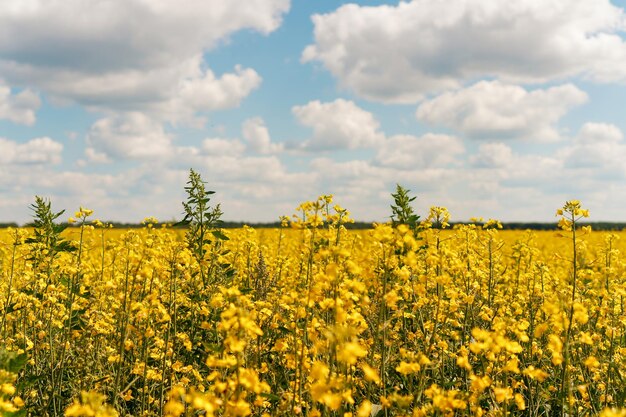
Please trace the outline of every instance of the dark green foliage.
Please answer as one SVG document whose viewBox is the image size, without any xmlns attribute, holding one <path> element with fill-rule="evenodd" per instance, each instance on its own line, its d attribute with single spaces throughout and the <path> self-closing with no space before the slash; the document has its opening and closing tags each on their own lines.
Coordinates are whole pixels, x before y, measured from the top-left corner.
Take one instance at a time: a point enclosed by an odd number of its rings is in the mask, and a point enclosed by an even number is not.
<svg viewBox="0 0 626 417">
<path fill-rule="evenodd" d="M 19 374 L 26 364 L 28 358 L 25 353 L 18 354 L 14 352 L 10 352 L 0 348 L 0 369 L 16 376 Z M 6 411 L 0 411 L 0 415 L 3 417 L 21 417 L 26 416 L 26 410 L 23 409 L 12 412 Z M 4 384 L 11 384 L 11 381 L 7 379 L 0 381 Z M 0 398 L 6 400 L 6 394 L 0 392 Z M 6 375 L 2 377 L 6 379 Z"/>
<path fill-rule="evenodd" d="M 18 374 L 22 369 L 26 363 L 28 359 L 26 353 L 19 354 L 1 349 L 0 352 L 0 369 L 7 371 L 14 374 Z"/>
<path fill-rule="evenodd" d="M 51 207 L 51 202 L 39 196 L 35 196 L 35 203 L 30 206 L 31 210 L 34 212 L 33 216 L 34 220 L 32 224 L 34 228 L 33 237 L 27 238 L 25 242 L 32 245 L 31 259 L 37 266 L 46 263 L 49 265 L 59 252 L 71 252 L 77 250 L 72 244 L 61 237 L 61 233 L 67 228 L 67 224 L 56 224 L 55 221 L 66 211 L 64 210 L 54 213 Z"/>
<path fill-rule="evenodd" d="M 417 198 L 415 197 L 410 197 L 409 194 L 410 190 L 403 188 L 401 185 L 397 184 L 396 192 L 391 194 L 393 196 L 395 205 L 391 205 L 392 213 L 391 218 L 393 226 L 396 227 L 402 224 L 409 226 L 411 230 L 416 231 L 418 227 L 420 217 L 414 213 L 411 203 Z"/>
<path fill-rule="evenodd" d="M 228 240 L 227 236 L 217 229 L 221 222 L 220 218 L 223 214 L 218 203 L 214 208 L 209 205 L 211 195 L 215 193 L 214 191 L 207 191 L 204 182 L 199 174 L 192 169 L 190 169 L 189 179 L 185 190 L 188 196 L 187 201 L 182 203 L 184 210 L 184 218 L 179 224 L 188 226 L 188 230 L 186 236 L 189 249 L 192 251 L 198 260 L 204 259 L 207 250 L 205 245 L 211 244 L 210 235 L 219 240 Z"/>
<path fill-rule="evenodd" d="M 216 192 L 206 190 L 205 183 L 199 173 L 190 168 L 189 179 L 185 188 L 187 195 L 187 201 L 182 203 L 184 210 L 184 219 L 177 224 L 187 226 L 186 240 L 188 247 L 192 252 L 199 264 L 203 264 L 211 249 L 213 255 L 220 251 L 221 242 L 229 239 L 218 227 L 222 224 L 220 219 L 223 214 L 218 203 L 213 208 L 210 204 L 210 196 Z M 209 276 L 217 274 L 215 262 L 211 262 L 207 272 L 201 266 L 200 273 L 203 283 L 207 285 Z M 231 273 L 229 265 L 218 265 L 227 275 Z"/>
</svg>

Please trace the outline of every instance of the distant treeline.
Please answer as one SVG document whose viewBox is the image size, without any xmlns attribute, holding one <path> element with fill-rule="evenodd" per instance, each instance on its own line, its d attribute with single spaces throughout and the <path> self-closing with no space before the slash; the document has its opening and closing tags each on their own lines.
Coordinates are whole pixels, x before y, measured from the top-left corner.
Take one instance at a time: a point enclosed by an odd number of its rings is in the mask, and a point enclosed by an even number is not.
<svg viewBox="0 0 626 417">
<path fill-rule="evenodd" d="M 511 222 L 509 223 L 502 223 L 503 229 L 512 230 L 557 230 L 556 222 L 552 223 L 516 222 Z M 626 223 L 622 222 L 582 222 L 578 224 L 579 227 L 586 226 L 591 226 L 592 230 L 603 231 L 621 231 L 626 229 Z"/>
<path fill-rule="evenodd" d="M 504 230 L 557 230 L 556 222 L 547 223 L 537 222 L 510 222 L 502 224 Z M 256 223 L 225 221 L 219 226 L 225 229 L 241 228 L 246 225 L 256 229 L 269 228 L 279 228 L 281 222 Z M 626 222 L 591 222 L 587 223 L 579 223 L 579 226 L 585 226 L 590 225 L 593 230 L 602 231 L 621 231 L 626 229 Z M 356 222 L 344 225 L 346 228 L 352 230 L 364 230 L 373 228 L 373 223 L 369 222 Z M 107 224 L 111 224 L 114 228 L 123 229 L 142 228 L 144 224 L 136 223 L 104 222 Z M 14 222 L 0 223 L 0 228 L 15 227 L 20 226 Z M 177 222 L 173 221 L 171 222 L 165 222 L 175 228 L 185 228 L 185 226 L 174 224 Z M 456 224 L 468 224 L 459 222 L 457 223 L 451 223 L 451 228 Z M 25 227 L 33 226 L 30 224 L 26 224 Z M 75 227 L 78 225 L 75 224 L 69 227 Z"/>
</svg>

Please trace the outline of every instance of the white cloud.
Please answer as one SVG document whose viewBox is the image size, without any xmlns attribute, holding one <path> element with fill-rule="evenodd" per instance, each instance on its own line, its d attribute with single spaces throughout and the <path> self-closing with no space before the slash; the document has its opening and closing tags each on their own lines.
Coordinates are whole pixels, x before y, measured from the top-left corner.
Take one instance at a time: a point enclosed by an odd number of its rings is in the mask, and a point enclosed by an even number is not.
<svg viewBox="0 0 626 417">
<path fill-rule="evenodd" d="M 523 0 L 511 2 L 496 0 L 458 0 L 448 1 L 414 0 L 396 5 L 362 6 L 355 4 L 343 5 L 331 13 L 312 16 L 315 27 L 315 43 L 303 50 L 302 61 L 319 61 L 338 79 L 341 85 L 368 99 L 386 102 L 412 103 L 422 99 L 424 95 L 458 88 L 467 82 L 482 77 L 491 77 L 510 82 L 544 82 L 578 75 L 599 82 L 626 81 L 626 43 L 620 35 L 626 27 L 623 10 L 611 4 L 609 0 L 590 1 L 586 0 Z"/>
<path fill-rule="evenodd" d="M 283 150 L 283 144 L 272 143 L 268 130 L 263 120 L 259 117 L 246 120 L 242 125 L 242 134 L 245 140 L 216 137 L 205 138 L 199 146 L 176 146 L 173 135 L 167 131 L 164 123 L 143 113 L 137 112 L 128 112 L 109 116 L 98 120 L 92 125 L 86 137 L 86 145 L 85 154 L 87 161 L 95 163 L 106 163 L 118 160 L 136 160 L 172 164 L 178 167 L 194 166 L 204 163 L 208 156 L 214 162 L 216 157 L 223 158 L 239 158 L 249 149 L 256 155 L 274 154 Z M 226 169 L 239 166 L 234 163 Z M 84 166 L 86 162 L 82 161 L 79 165 Z"/>
<path fill-rule="evenodd" d="M 106 153 L 97 151 L 97 150 L 91 147 L 87 147 L 85 150 L 85 154 L 87 161 L 100 164 L 103 163 L 109 163 L 113 161 L 110 158 Z M 87 162 L 83 160 L 79 160 L 79 166 L 85 166 Z"/>
<path fill-rule="evenodd" d="M 411 169 L 440 167 L 448 165 L 455 162 L 457 156 L 464 152 L 464 148 L 461 140 L 452 136 L 428 133 L 420 137 L 408 135 L 398 135 L 392 136 L 385 140 L 378 150 L 375 159 L 375 163 L 384 166 L 400 169 Z"/>
<path fill-rule="evenodd" d="M 76 0 L 58 1 L 24 0 L 18 5 L 14 2 L 0 2 L 0 72 L 11 85 L 32 86 L 58 100 L 67 100 L 98 108 L 123 108 L 129 111 L 164 111 L 167 117 L 189 118 L 189 111 L 202 111 L 235 106 L 260 83 L 261 78 L 254 70 L 236 67 L 234 72 L 217 77 L 203 62 L 202 55 L 239 30 L 246 29 L 268 34 L 277 28 L 290 5 L 290 0 L 249 0 L 243 8 L 236 2 L 226 0 L 190 1 L 182 6 L 175 0 L 110 2 Z"/>
<path fill-rule="evenodd" d="M 167 220 L 180 216 L 180 203 L 189 165 L 197 169 L 208 183 L 208 188 L 217 192 L 211 203 L 222 203 L 226 219 L 271 221 L 284 214 L 291 214 L 299 202 L 312 199 L 321 194 L 333 193 L 337 203 L 349 209 L 357 219 L 383 221 L 389 216 L 390 193 L 397 182 L 410 189 L 418 198 L 415 203 L 417 213 L 424 214 L 431 205 L 447 205 L 454 218 L 464 220 L 475 215 L 513 220 L 550 220 L 555 210 L 567 199 L 578 198 L 595 204 L 592 214 L 597 219 L 619 219 L 618 198 L 598 194 L 601 188 L 604 194 L 623 191 L 625 147 L 621 132 L 614 125 L 590 122 L 582 127 L 576 137 L 553 156 L 520 153 L 507 144 L 493 142 L 480 144 L 478 151 L 466 159 L 460 157 L 463 147 L 458 139 L 446 135 L 428 134 L 422 136 L 396 135 L 388 137 L 374 150 L 374 158 L 338 161 L 328 157 L 310 159 L 309 155 L 301 156 L 302 165 L 292 167 L 275 155 L 252 155 L 247 152 L 247 144 L 241 139 L 207 138 L 198 147 L 177 147 L 170 143 L 168 157 L 135 156 L 141 163 L 113 174 L 68 171 L 51 163 L 59 160 L 61 146 L 48 139 L 35 140 L 23 145 L 0 139 L 0 201 L 10 200 L 10 196 L 43 195 L 51 197 L 55 207 L 73 209 L 81 205 L 96 209 L 96 217 L 132 221 L 151 215 Z M 23 209 L 13 204 L 0 205 L 0 219 L 16 220 L 15 214 L 28 216 L 26 198 L 17 198 Z M 134 137 L 135 130 L 122 128 L 118 122 L 111 130 L 122 138 Z M 577 162 L 572 164 L 581 154 L 597 157 L 593 164 Z M 43 149 L 57 150 L 39 153 L 47 156 L 35 156 Z"/>
<path fill-rule="evenodd" d="M 463 178 L 471 193 L 465 197 L 466 190 L 456 188 L 453 200 L 467 199 L 467 203 L 478 208 L 480 214 L 505 217 L 511 220 L 536 220 L 547 219 L 546 213 L 557 208 L 567 199 L 581 199 L 585 204 L 594 205 L 601 220 L 609 218 L 620 219 L 615 210 L 616 198 L 606 198 L 615 189 L 621 189 L 626 175 L 626 169 L 623 162 L 626 158 L 626 148 L 622 133 L 616 126 L 602 123 L 586 123 L 570 143 L 549 154 L 543 153 L 527 154 L 514 151 L 510 146 L 497 142 L 481 144 L 477 152 L 468 158 L 469 164 L 458 171 L 458 175 Z M 601 202 L 608 202 L 604 208 Z"/>
<path fill-rule="evenodd" d="M 591 145 L 601 143 L 615 143 L 623 141 L 623 134 L 617 126 L 610 124 L 588 122 L 582 126 L 575 140 L 576 143 L 583 144 L 589 144 Z"/>
<path fill-rule="evenodd" d="M 248 143 L 249 147 L 254 151 L 260 154 L 271 154 L 281 152 L 284 148 L 283 144 L 276 143 L 272 143 L 268 128 L 267 128 L 263 119 L 259 117 L 255 117 L 245 121 L 242 126 L 242 134 L 244 138 Z"/>
<path fill-rule="evenodd" d="M 0 73 L 15 75 L 14 80 L 16 84 L 36 85 L 50 95 L 52 100 L 64 104 L 68 102 L 77 102 L 84 105 L 89 109 L 99 111 L 140 111 L 163 120 L 196 124 L 204 123 L 204 119 L 195 119 L 195 113 L 237 107 L 243 99 L 261 85 L 261 78 L 253 69 L 236 66 L 234 72 L 222 74 L 219 78 L 209 69 L 202 69 L 203 65 L 200 54 L 186 61 L 163 68 L 156 67 L 151 69 L 126 69 L 115 72 L 95 73 L 80 73 L 72 69 L 51 70 L 45 67 L 30 67 L 16 64 L 5 67 L 0 60 Z"/>
<path fill-rule="evenodd" d="M 289 8 L 290 0 L 249 0 L 244 9 L 240 4 L 225 0 L 191 0 L 182 5 L 175 0 L 109 2 L 74 0 L 58 1 L 22 0 L 18 6 L 16 2 L 1 2 L 0 7 L 0 25 L 3 35 L 0 39 L 0 49 L 5 60 L 27 63 L 36 66 L 43 64 L 53 67 L 69 67 L 91 72 L 121 68 L 146 68 L 166 66 L 173 62 L 184 60 L 200 51 L 210 49 L 233 33 L 242 29 L 251 29 L 264 34 L 270 33 L 280 25 L 282 16 Z"/>
<path fill-rule="evenodd" d="M 6 59 L 37 64 L 44 56 L 51 67 L 68 66 L 92 70 L 128 67 L 153 67 L 189 57 L 200 50 L 212 48 L 231 34 L 242 29 L 251 29 L 267 35 L 280 25 L 282 16 L 289 8 L 289 0 L 248 0 L 245 7 L 227 0 L 188 0 L 183 6 L 174 0 L 109 2 L 74 0 L 58 1 L 22 0 L 20 6 L 4 1 L 0 6 L 0 25 L 3 29 L 0 46 Z M 64 45 L 60 50 L 49 47 Z"/>
<path fill-rule="evenodd" d="M 389 205 L 392 201 L 390 194 L 395 188 L 395 184 L 399 183 L 413 191 L 411 195 L 419 197 L 415 203 L 420 213 L 426 212 L 429 206 L 443 204 L 442 193 L 459 180 L 459 172 L 455 169 L 432 167 L 413 167 L 406 169 L 393 166 L 381 166 L 372 161 L 358 160 L 344 161 L 340 162 L 327 158 L 315 158 L 310 164 L 310 171 L 316 173 L 317 177 L 315 186 L 323 193 L 330 193 L 334 194 L 338 203 L 350 210 L 354 218 L 365 221 L 385 221 L 390 215 Z"/>
<path fill-rule="evenodd" d="M 464 167 L 467 183 L 476 186 L 487 184 L 495 185 L 505 183 L 510 187 L 537 187 L 541 188 L 560 180 L 563 173 L 563 163 L 561 159 L 553 155 L 531 154 L 523 154 L 516 152 L 508 145 L 498 142 L 482 143 L 475 154 L 469 156 L 468 165 Z"/>
<path fill-rule="evenodd" d="M 179 89 L 169 101 L 157 106 L 157 114 L 160 107 L 168 120 L 175 122 L 179 120 L 191 121 L 195 113 L 231 108 L 239 106 L 240 102 L 261 84 L 261 78 L 253 69 L 236 66 L 234 73 L 227 73 L 216 79 L 212 71 L 207 69 L 204 74 L 200 72 L 181 81 Z"/>
<path fill-rule="evenodd" d="M 581 127 L 578 135 L 573 139 L 573 144 L 560 150 L 558 154 L 564 161 L 566 167 L 576 169 L 584 169 L 593 170 L 587 175 L 600 176 L 606 176 L 622 178 L 626 173 L 626 166 L 623 164 L 626 159 L 626 145 L 623 140 L 623 134 L 617 126 L 611 124 L 599 123 L 587 123 Z"/>
<path fill-rule="evenodd" d="M 588 95 L 571 84 L 529 91 L 522 87 L 495 81 L 482 81 L 459 91 L 445 93 L 421 104 L 417 109 L 416 116 L 420 121 L 453 129 L 473 139 L 526 139 L 540 141 L 552 141 L 559 140 L 561 136 L 556 125 L 561 117 L 565 115 L 569 109 L 586 101 Z"/>
<path fill-rule="evenodd" d="M 513 158 L 512 149 L 504 143 L 482 143 L 480 146 L 477 154 L 471 156 L 470 161 L 473 166 L 480 168 L 504 168 L 511 165 Z"/>
<path fill-rule="evenodd" d="M 7 86 L 0 84 L 0 120 L 5 119 L 18 124 L 29 125 L 33 125 L 36 120 L 35 112 L 41 106 L 41 101 L 38 95 L 31 90 L 27 89 L 13 95 L 11 93 L 11 89 Z"/>
<path fill-rule="evenodd" d="M 57 164 L 61 162 L 62 156 L 63 145 L 47 137 L 34 138 L 24 143 L 20 143 L 0 137 L 0 162 L 9 165 L 38 165 Z"/>
<path fill-rule="evenodd" d="M 314 129 L 313 137 L 303 145 L 310 150 L 324 150 L 353 149 L 378 146 L 384 139 L 384 134 L 379 130 L 380 125 L 372 113 L 366 111 L 357 106 L 354 102 L 342 99 L 338 99 L 332 102 L 324 103 L 317 101 L 312 101 L 303 106 L 293 106 L 292 112 L 301 124 Z"/>
<path fill-rule="evenodd" d="M 91 158 L 93 162 L 102 162 L 108 159 L 160 159 L 169 155 L 172 151 L 171 136 L 165 132 L 162 124 L 155 121 L 141 113 L 133 112 L 100 119 L 93 124 L 87 136 L 87 145 L 86 156 Z"/>
<path fill-rule="evenodd" d="M 241 141 L 237 140 L 233 140 L 218 138 L 208 138 L 203 141 L 202 144 L 201 150 L 204 154 L 218 156 L 237 156 L 242 154 L 245 150 L 245 145 Z"/>
</svg>

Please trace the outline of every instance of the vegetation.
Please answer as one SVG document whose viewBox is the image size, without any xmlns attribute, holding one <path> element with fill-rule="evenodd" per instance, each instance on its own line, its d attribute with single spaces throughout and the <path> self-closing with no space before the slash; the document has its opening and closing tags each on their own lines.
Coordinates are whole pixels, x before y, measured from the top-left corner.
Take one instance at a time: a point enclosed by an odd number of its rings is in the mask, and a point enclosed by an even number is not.
<svg viewBox="0 0 626 417">
<path fill-rule="evenodd" d="M 149 218 L 140 229 L 118 230 L 92 218 L 92 211 L 81 207 L 71 220 L 76 227 L 65 230 L 49 202 L 37 197 L 34 206 L 34 229 L 11 228 L 0 234 L 0 302 L 2 347 L 0 354 L 0 415 L 65 416 L 371 416 L 626 416 L 626 322 L 624 312 L 626 265 L 621 234 L 595 231 L 580 222 L 590 216 L 578 201 L 570 201 L 557 211 L 559 231 L 503 231 L 498 220 L 452 225 L 445 207 L 433 207 L 422 221 L 413 211 L 409 191 L 399 186 L 392 195 L 392 222 L 373 225 L 370 230 L 349 231 L 350 213 L 327 196 L 301 204 L 291 218 L 283 218 L 281 228 L 222 230 L 220 206 L 211 204 L 211 194 L 198 174 L 191 170 L 184 210 L 185 230 L 164 226 Z"/>
</svg>

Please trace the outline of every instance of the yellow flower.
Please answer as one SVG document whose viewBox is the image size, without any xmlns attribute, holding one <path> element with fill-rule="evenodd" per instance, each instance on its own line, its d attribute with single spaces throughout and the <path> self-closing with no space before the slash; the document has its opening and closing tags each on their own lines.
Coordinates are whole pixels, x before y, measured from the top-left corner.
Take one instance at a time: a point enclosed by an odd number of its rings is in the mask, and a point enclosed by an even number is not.
<svg viewBox="0 0 626 417">
<path fill-rule="evenodd" d="M 471 385 L 471 389 L 473 393 L 479 394 L 486 390 L 490 386 L 492 382 L 491 378 L 487 375 L 480 377 L 472 374 L 470 375 Z"/>
<path fill-rule="evenodd" d="M 460 355 L 462 356 L 458 356 L 456 362 L 458 366 L 469 371 L 473 370 L 466 355 Z"/>
<path fill-rule="evenodd" d="M 372 409 L 372 404 L 369 400 L 364 400 L 359 406 L 356 413 L 356 417 L 370 417 Z"/>
<path fill-rule="evenodd" d="M 364 376 L 367 381 L 373 382 L 377 384 L 380 383 L 380 378 L 377 371 L 366 363 L 362 363 L 361 365 L 362 371 L 363 369 Z"/>
<path fill-rule="evenodd" d="M 548 345 L 549 350 L 552 352 L 552 363 L 555 365 L 560 365 L 563 361 L 562 350 L 563 344 L 561 340 L 556 334 L 551 334 L 547 337 L 549 338 Z"/>
<path fill-rule="evenodd" d="M 421 368 L 419 364 L 414 362 L 409 363 L 404 361 L 399 362 L 401 363 L 394 369 L 398 372 L 405 375 L 419 372 Z"/>
<path fill-rule="evenodd" d="M 362 347 L 358 342 L 348 342 L 338 347 L 337 356 L 338 360 L 349 365 L 354 365 L 358 359 L 367 355 L 367 350 Z"/>
<path fill-rule="evenodd" d="M 94 392 L 86 392 L 82 391 L 80 396 L 80 400 L 74 400 L 73 404 L 68 407 L 65 411 L 65 417 L 117 417 L 118 415 L 114 408 L 106 404 L 104 395 Z"/>
<path fill-rule="evenodd" d="M 598 360 L 595 356 L 589 356 L 584 362 L 585 366 L 590 369 L 592 370 L 597 368 L 600 366 L 600 362 Z"/>
<path fill-rule="evenodd" d="M 495 396 L 496 402 L 501 403 L 513 399 L 513 390 L 509 387 L 494 387 L 493 390 Z"/>
<path fill-rule="evenodd" d="M 537 369 L 532 365 L 524 369 L 522 373 L 525 375 L 529 376 L 530 378 L 538 380 L 539 382 L 543 382 L 549 375 L 548 373 L 540 369 Z"/>
<path fill-rule="evenodd" d="M 613 408 L 606 408 L 600 413 L 599 417 L 626 417 L 626 408 L 621 409 Z"/>
</svg>

